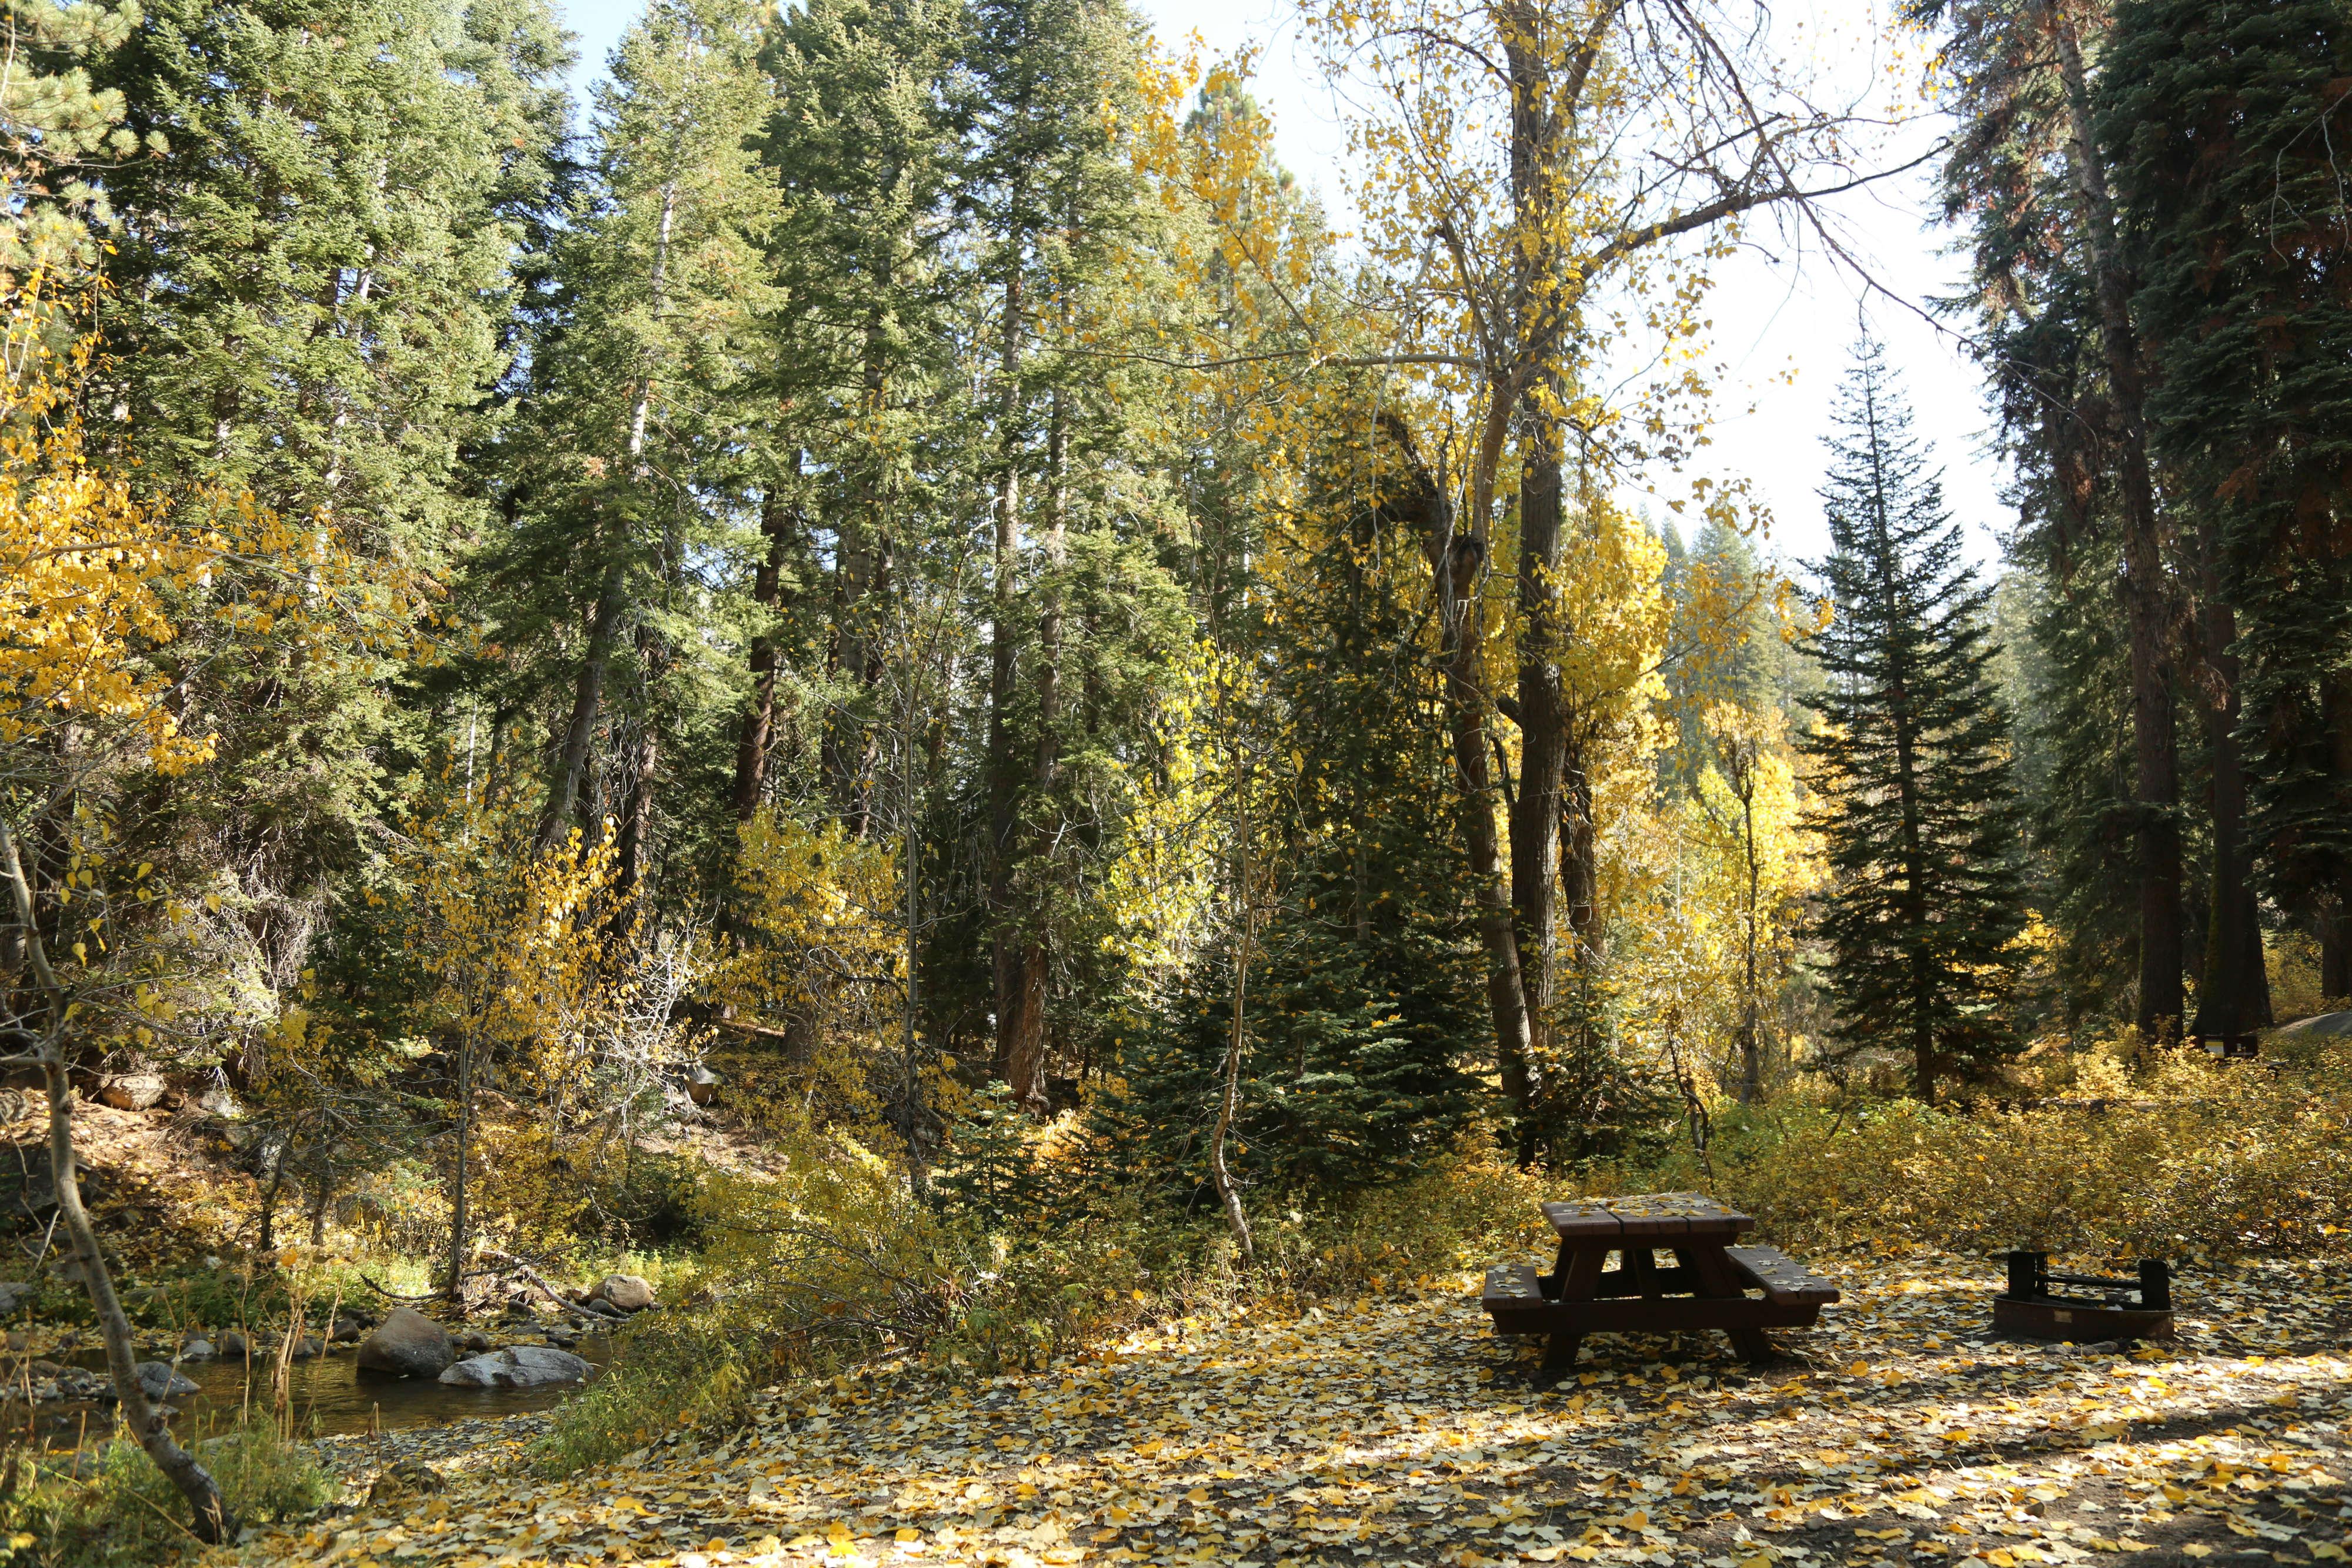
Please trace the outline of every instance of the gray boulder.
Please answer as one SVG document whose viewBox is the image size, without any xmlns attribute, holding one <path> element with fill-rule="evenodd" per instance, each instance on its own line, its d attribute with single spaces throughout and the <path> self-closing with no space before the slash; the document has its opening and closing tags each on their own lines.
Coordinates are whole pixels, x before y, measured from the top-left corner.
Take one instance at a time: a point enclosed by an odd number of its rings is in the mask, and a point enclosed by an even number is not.
<svg viewBox="0 0 2352 1568">
<path fill-rule="evenodd" d="M 200 1390 L 194 1382 L 182 1375 L 169 1364 L 158 1360 L 138 1364 L 137 1377 L 142 1390 L 150 1400 L 156 1400 L 195 1394 Z"/>
<path fill-rule="evenodd" d="M 213 1358 L 215 1353 L 214 1344 L 201 1335 L 193 1335 L 184 1343 L 179 1353 L 181 1360 L 208 1360 Z"/>
<path fill-rule="evenodd" d="M 653 1307 L 656 1303 L 655 1294 L 648 1281 L 638 1276 L 614 1274 L 605 1277 L 592 1289 L 587 1299 L 590 1302 L 605 1304 L 625 1312 L 635 1312 Z"/>
<path fill-rule="evenodd" d="M 450 1337 L 439 1325 L 409 1307 L 399 1307 L 390 1313 L 382 1324 L 362 1340 L 358 1347 L 356 1362 L 358 1367 L 392 1375 L 436 1377 L 457 1359 Z"/>
<path fill-rule="evenodd" d="M 0 1281 L 0 1314 L 14 1312 L 32 1292 L 33 1287 L 30 1283 L 23 1281 Z"/>
<path fill-rule="evenodd" d="M 218 1354 L 226 1358 L 244 1359 L 249 1356 L 249 1345 L 245 1334 L 231 1329 L 222 1334 L 217 1343 Z"/>
<path fill-rule="evenodd" d="M 592 1367 L 584 1359 L 562 1350 L 532 1345 L 513 1345 L 494 1353 L 474 1356 L 453 1364 L 439 1375 L 438 1381 L 446 1385 L 482 1387 L 527 1387 L 549 1384 L 576 1382 L 585 1378 Z"/>
</svg>

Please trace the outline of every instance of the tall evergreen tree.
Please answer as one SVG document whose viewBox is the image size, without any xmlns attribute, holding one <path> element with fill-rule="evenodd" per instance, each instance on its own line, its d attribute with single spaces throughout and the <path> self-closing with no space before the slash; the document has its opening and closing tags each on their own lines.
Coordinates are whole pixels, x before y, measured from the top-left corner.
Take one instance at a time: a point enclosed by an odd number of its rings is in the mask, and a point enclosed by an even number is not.
<svg viewBox="0 0 2352 1568">
<path fill-rule="evenodd" d="M 777 194 L 757 152 L 772 109 L 769 79 L 759 68 L 761 15 L 736 0 L 661 0 L 623 39 L 598 103 L 596 176 L 556 255 L 556 276 L 569 302 L 545 350 L 524 416 L 532 427 L 530 503 L 496 566 L 511 596 L 507 620 L 518 647 L 551 663 L 563 691 L 541 836 L 544 847 L 579 820 L 618 821 L 618 883 L 632 892 L 649 876 L 666 830 L 707 835 L 722 818 L 708 806 L 726 797 L 742 671 L 733 628 L 713 638 L 708 620 L 735 621 L 753 546 L 747 518 L 747 457 L 768 340 L 759 323 L 771 292 L 764 245 Z"/>
<path fill-rule="evenodd" d="M 2145 1034 L 2178 1036 L 2184 1019 L 2184 826 L 2178 727 L 2180 656 L 2175 632 L 2182 591 L 2148 448 L 2146 360 L 2134 314 L 2108 158 L 2093 126 L 2106 21 L 2103 6 L 2082 0 L 1906 0 L 1912 19 L 1942 30 L 1962 131 L 1944 168 L 1947 214 L 1972 220 L 1979 339 L 2013 455 L 2025 477 L 2026 539 L 2051 569 L 2064 575 L 2093 532 L 2111 538 L 2131 698 L 2132 785 L 2126 824 L 2134 840 L 2137 1021 Z"/>
<path fill-rule="evenodd" d="M 1833 552 L 1820 569 L 1835 619 L 1812 643 L 1827 685 L 1810 703 L 1822 722 L 1804 747 L 1822 771 L 1817 825 L 1827 833 L 1834 883 L 1822 924 L 1839 1024 L 1852 1044 L 1895 1043 L 1910 1052 L 1916 1092 L 1932 1102 L 1940 1082 L 1982 1071 L 2014 1043 L 2000 1009 L 2014 976 L 2010 945 L 2022 925 L 2014 797 L 2006 748 L 2006 717 L 1992 689 L 1987 622 L 1990 594 L 1962 559 L 1962 537 L 1917 441 L 1881 345 L 1865 336 L 1841 390 L 1823 497 Z"/>
<path fill-rule="evenodd" d="M 777 94 L 763 154 L 781 189 L 781 211 L 768 245 L 778 293 L 772 360 L 780 418 L 768 435 L 761 521 L 770 557 L 753 599 L 776 622 L 766 651 L 752 647 L 754 689 L 738 756 L 736 810 L 747 814 L 762 790 L 765 749 L 777 743 L 776 648 L 795 642 L 808 653 L 795 665 L 808 717 L 793 745 L 814 751 L 824 800 L 854 834 L 867 831 L 875 808 L 879 694 L 894 576 L 928 527 L 953 511 L 940 491 L 958 465 L 942 449 L 956 444 L 942 404 L 954 380 L 957 312 L 972 281 L 946 257 L 959 233 L 950 204 L 958 148 L 950 86 L 958 65 L 961 15 L 942 0 L 814 0 L 784 12 L 772 26 L 764 58 Z M 782 578 L 794 574 L 797 598 L 786 605 Z"/>
<path fill-rule="evenodd" d="M 2352 75 L 2352 17 L 2326 0 L 2137 0 L 2118 7 L 2103 78 L 2105 139 L 2112 150 L 2158 374 L 2151 407 L 2157 446 L 2207 539 L 2214 574 L 2203 631 L 2224 699 L 2208 705 L 2236 774 L 2235 745 L 2245 747 L 2244 782 L 2231 789 L 2216 761 L 2216 869 L 2231 871 L 2257 851 L 2270 892 L 2286 907 L 2315 915 L 2323 940 L 2326 992 L 2352 995 L 2352 554 L 2345 547 L 2352 507 L 2352 252 L 2337 150 L 2351 120 L 2343 83 Z M 2243 1035 L 2268 1020 L 2252 896 L 2217 907 L 2207 978 L 2212 1034 Z M 2242 695 L 2227 681 L 2243 664 Z"/>
<path fill-rule="evenodd" d="M 100 319 L 109 350 L 100 403 L 142 493 L 184 521 L 242 495 L 289 519 L 321 517 L 383 577 L 436 575 L 489 519 L 464 455 L 493 427 L 492 391 L 509 368 L 516 264 L 527 214 L 543 202 L 567 118 L 565 41 L 545 1 L 159 0 L 102 68 L 146 154 L 109 172 L 106 184 L 118 218 Z M 320 660 L 286 646 L 266 658 L 219 659 L 201 629 L 169 653 L 236 789 L 184 797 L 181 843 L 237 871 L 251 929 L 279 983 L 291 983 L 341 874 L 378 855 L 390 798 L 424 751 L 436 698 L 407 689 L 417 670 L 395 645 L 360 659 Z"/>
<path fill-rule="evenodd" d="M 1139 120 L 1141 22 L 1120 0 L 982 0 L 971 9 L 967 186 L 974 257 L 987 285 L 988 425 L 992 535 L 987 610 L 989 664 L 982 779 L 996 1068 L 1021 1104 L 1042 1104 L 1049 985 L 1079 861 L 1098 837 L 1080 754 L 1109 739 L 1072 698 L 1093 688 L 1064 666 L 1081 655 L 1135 673 L 1160 638 L 1149 603 L 1160 570 L 1132 528 L 1160 508 L 1129 469 L 1143 453 L 1144 382 L 1087 353 L 1087 343 L 1120 336 L 1150 287 L 1143 231 L 1150 214 L 1128 137 Z M 1076 619 L 1086 578 L 1099 573 L 1105 585 L 1137 595 L 1129 611 Z M 1143 634 L 1107 638 L 1089 653 L 1075 644 L 1082 626 L 1109 632 L 1124 623 Z"/>
</svg>

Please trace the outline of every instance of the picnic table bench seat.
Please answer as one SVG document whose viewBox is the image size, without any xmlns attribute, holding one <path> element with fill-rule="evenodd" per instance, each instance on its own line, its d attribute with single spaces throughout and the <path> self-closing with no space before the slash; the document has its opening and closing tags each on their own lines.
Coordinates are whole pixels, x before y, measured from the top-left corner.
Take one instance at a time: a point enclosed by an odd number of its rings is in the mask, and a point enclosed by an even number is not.
<svg viewBox="0 0 2352 1568">
<path fill-rule="evenodd" d="M 1759 1246 L 1737 1246 L 1725 1249 L 1729 1259 L 1748 1282 L 1762 1290 L 1769 1300 L 1780 1305 L 1832 1304 L 1842 1298 L 1839 1290 L 1827 1280 L 1814 1274 L 1803 1264 L 1773 1248 Z"/>
<path fill-rule="evenodd" d="M 1559 1259 L 1551 1274 L 1517 1262 L 1498 1264 L 1486 1273 L 1480 1300 L 1497 1333 L 1547 1335 L 1546 1369 L 1558 1370 L 1572 1364 L 1585 1333 L 1595 1332 L 1665 1333 L 1722 1329 L 1749 1360 L 1767 1360 L 1773 1353 L 1764 1328 L 1811 1326 L 1822 1306 L 1840 1299 L 1836 1287 L 1775 1248 L 1731 1245 L 1754 1220 L 1702 1195 L 1675 1192 L 1542 1206 L 1560 1241 Z"/>
</svg>

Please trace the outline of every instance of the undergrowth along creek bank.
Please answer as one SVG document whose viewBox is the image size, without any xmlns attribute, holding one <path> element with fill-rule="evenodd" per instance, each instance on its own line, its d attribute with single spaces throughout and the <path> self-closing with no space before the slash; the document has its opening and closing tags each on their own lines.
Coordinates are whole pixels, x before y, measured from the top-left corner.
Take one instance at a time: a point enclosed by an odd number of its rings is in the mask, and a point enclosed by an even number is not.
<svg viewBox="0 0 2352 1568">
<path fill-rule="evenodd" d="M 1788 1334 L 1784 1364 L 1751 1373 L 1711 1340 L 1595 1339 L 1578 1375 L 1547 1387 L 1528 1354 L 1485 1334 L 1465 1276 L 1313 1306 L 1297 1314 L 1242 1310 L 1146 1327 L 1046 1372 L 971 1377 L 898 1361 L 863 1375 L 752 1397 L 744 1426 L 723 1437 L 680 1432 L 568 1479 L 520 1484 L 524 1435 L 478 1444 L 445 1463 L 446 1492 L 380 1499 L 346 1518 L 270 1531 L 247 1548 L 247 1562 L 470 1563 L 958 1562 L 1025 1568 L 1035 1563 L 1588 1561 L 1720 1563 L 2168 1562 L 2260 1545 L 2325 1562 L 2343 1548 L 2352 1375 L 2344 1327 L 2352 1295 L 2328 1268 L 2273 1260 L 2191 1272 L 2183 1286 L 2212 1309 L 2184 1312 L 2179 1342 L 2135 1351 L 1999 1342 L 1985 1332 L 1999 1270 L 1984 1259 L 1925 1252 L 1829 1260 L 1850 1295 L 1816 1330 Z"/>
</svg>

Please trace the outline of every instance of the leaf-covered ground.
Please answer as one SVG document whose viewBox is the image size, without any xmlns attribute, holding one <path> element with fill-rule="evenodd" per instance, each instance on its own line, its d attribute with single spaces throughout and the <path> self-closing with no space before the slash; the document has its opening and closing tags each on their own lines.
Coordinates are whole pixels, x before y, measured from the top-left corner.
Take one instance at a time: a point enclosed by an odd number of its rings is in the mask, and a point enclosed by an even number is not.
<svg viewBox="0 0 2352 1568">
<path fill-rule="evenodd" d="M 614 1468 L 550 1485 L 520 1472 L 521 1427 L 445 1437 L 446 1490 L 262 1538 L 244 1549 L 249 1562 L 364 1564 L 950 1563 L 1475 1563 L 1517 1561 L 1700 1563 L 1715 1568 L 1939 1562 L 1976 1568 L 2077 1562 L 2344 1561 L 2352 1521 L 2352 1291 L 2324 1265 L 2265 1262 L 2182 1280 L 2182 1335 L 2170 1346 L 2074 1348 L 1990 1337 L 1998 1264 L 1980 1258 L 1814 1259 L 1847 1292 L 1817 1331 L 1780 1334 L 1787 1360 L 1751 1374 L 1715 1337 L 1590 1339 L 1577 1374 L 1549 1388 L 1537 1377 L 1533 1344 L 1490 1336 L 1468 1279 L 1311 1310 L 1303 1319 L 1179 1323 L 1046 1373 L 954 1385 L 911 1368 L 844 1384 L 816 1400 L 770 1400 L 758 1425 L 719 1446 L 674 1439 Z"/>
</svg>

